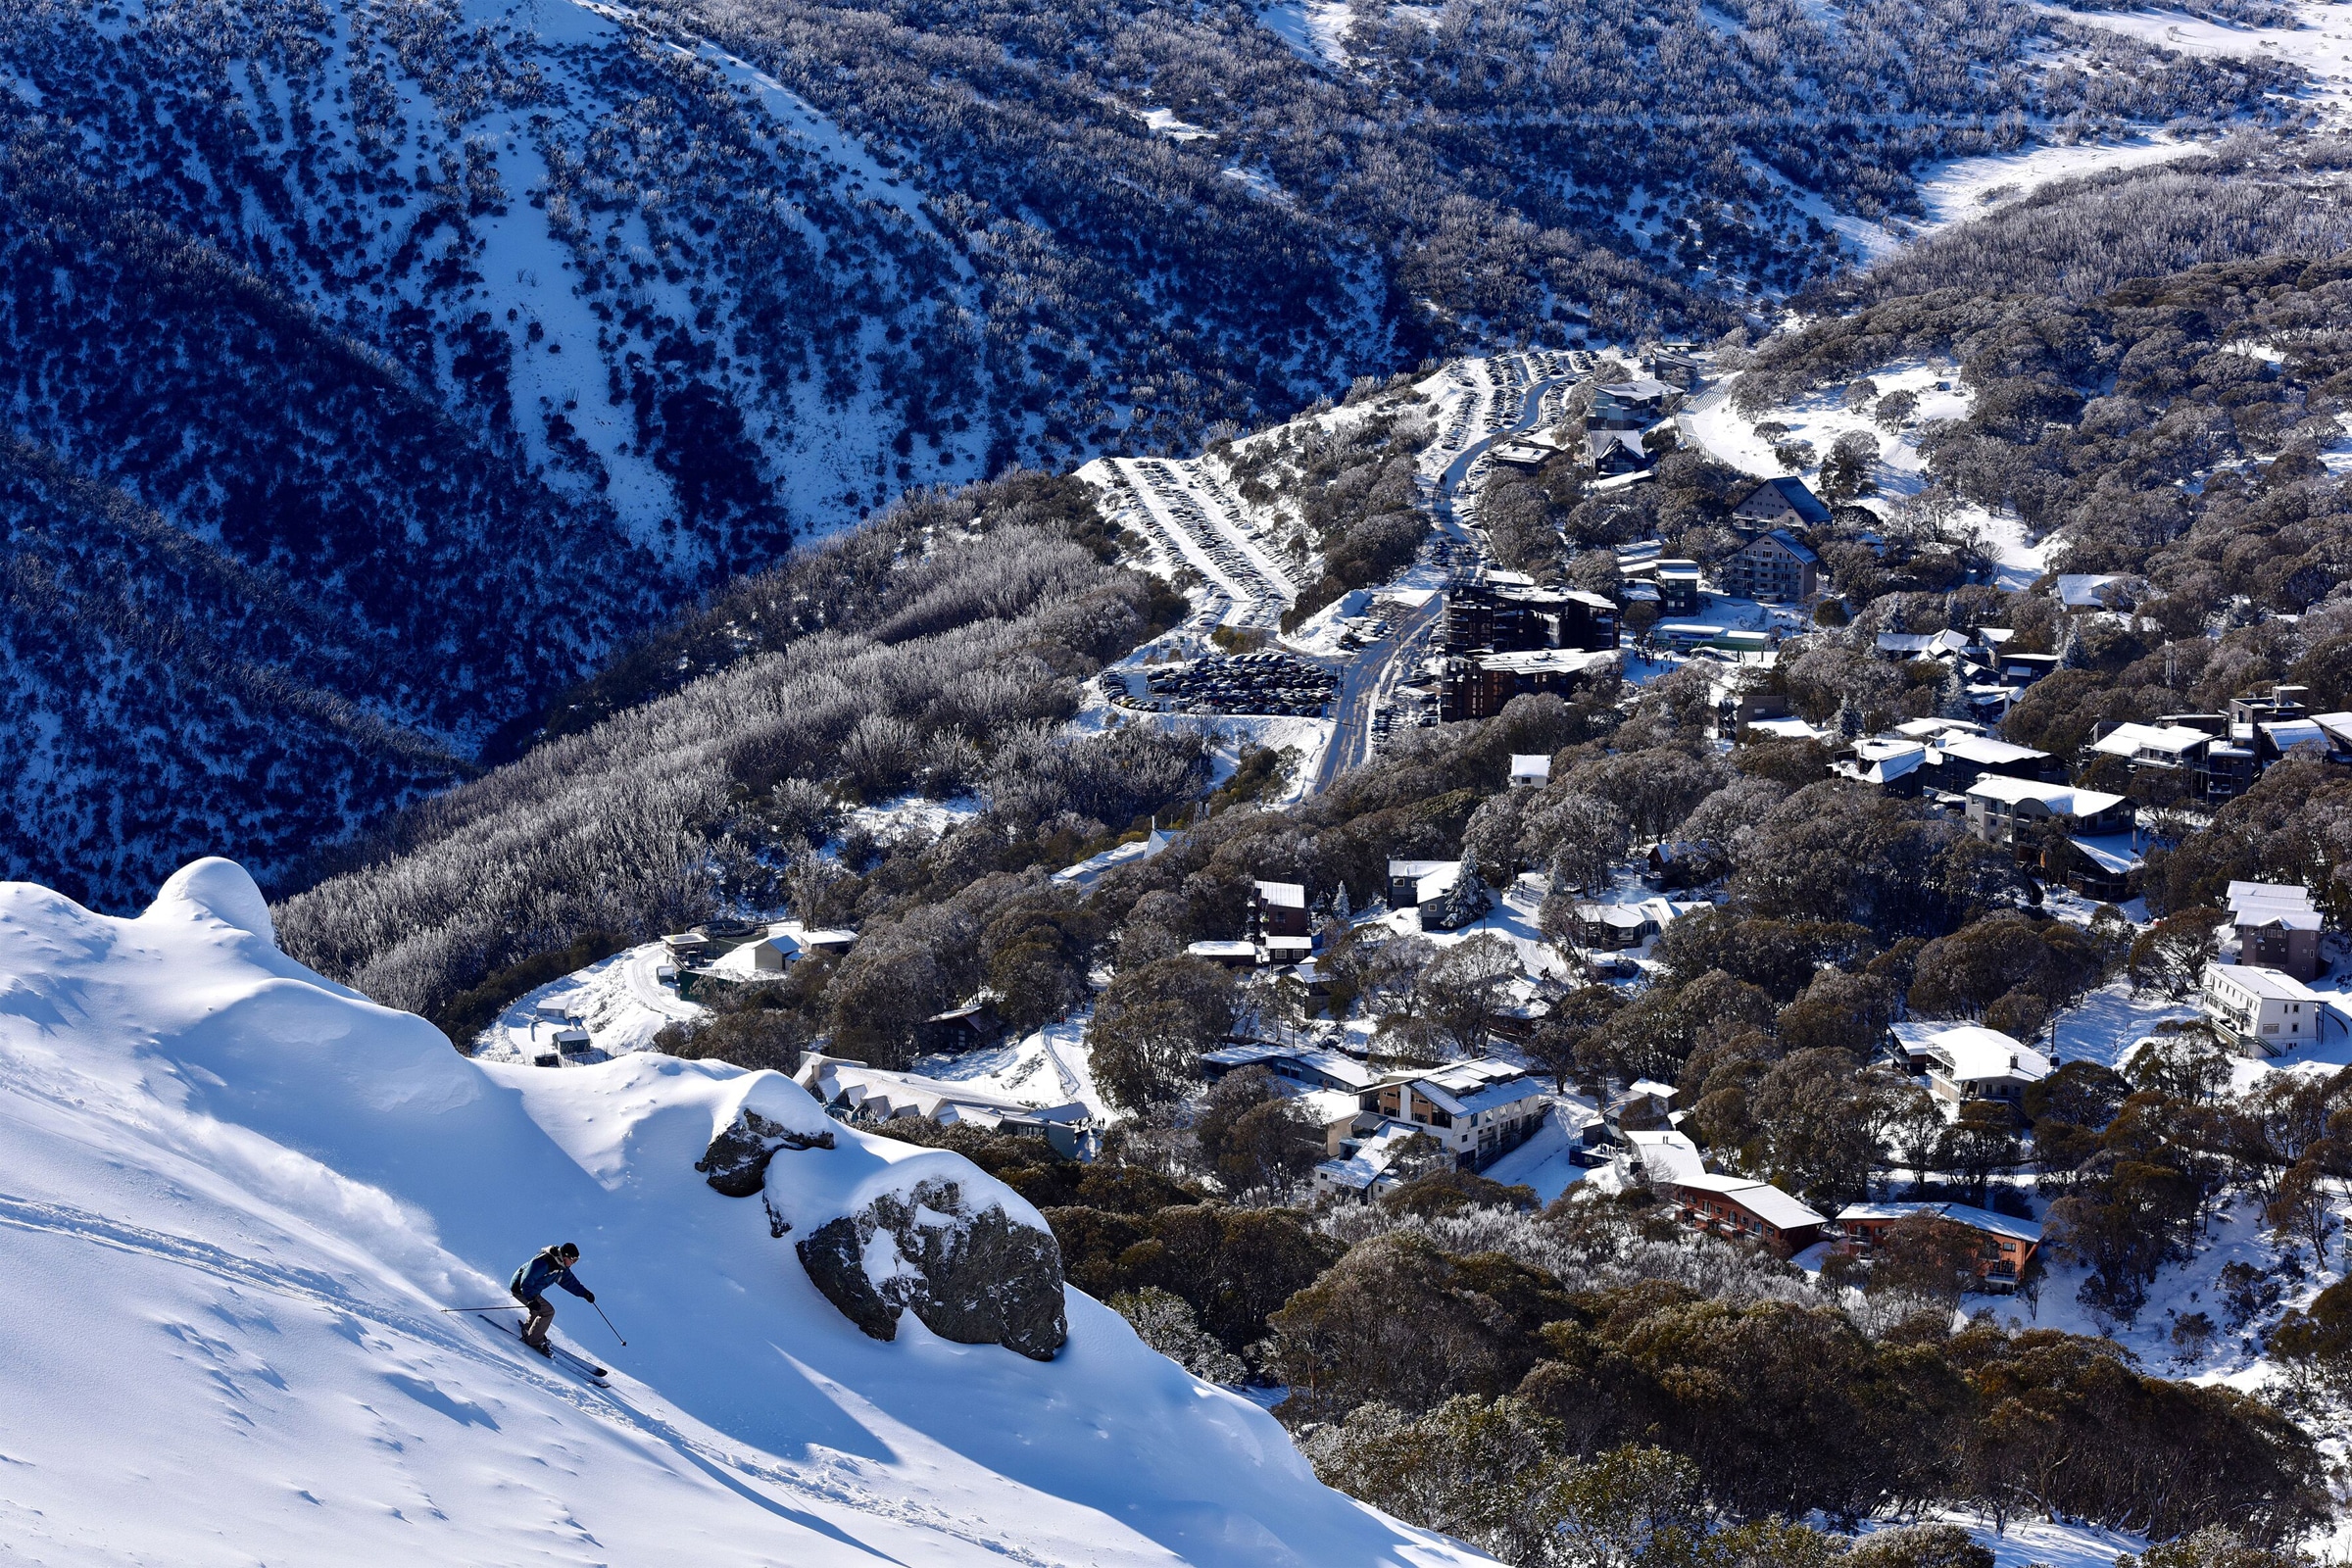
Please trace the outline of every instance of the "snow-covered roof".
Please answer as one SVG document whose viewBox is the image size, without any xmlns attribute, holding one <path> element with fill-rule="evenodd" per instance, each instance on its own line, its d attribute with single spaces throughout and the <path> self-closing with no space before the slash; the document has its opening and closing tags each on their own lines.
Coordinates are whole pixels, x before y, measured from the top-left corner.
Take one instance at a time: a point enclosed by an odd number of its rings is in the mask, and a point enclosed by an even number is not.
<svg viewBox="0 0 2352 1568">
<path fill-rule="evenodd" d="M 1825 1217 L 1797 1200 L 1770 1184 L 1742 1177 L 1703 1174 L 1693 1178 L 1676 1180 L 1675 1185 L 1685 1190 L 1710 1193 L 1737 1203 L 1782 1231 L 1825 1224 Z"/>
<path fill-rule="evenodd" d="M 2039 1245 L 2043 1230 L 2037 1222 L 2001 1214 L 1979 1206 L 1953 1202 L 1907 1200 L 1854 1203 L 1840 1210 L 1836 1218 L 1841 1224 L 1873 1220 L 1899 1220 L 1922 1214 L 1944 1219 L 1986 1233 Z"/>
<path fill-rule="evenodd" d="M 1980 734 L 1955 734 L 1938 741 L 1938 748 L 1947 759 L 1956 758 L 1964 761 L 1986 766 L 1997 766 L 2049 758 L 2048 753 Z"/>
<path fill-rule="evenodd" d="M 2111 593 L 2117 586 L 2131 583 L 2134 579 L 2123 574 L 2085 574 L 2071 573 L 2058 575 L 2056 589 L 2062 604 L 2069 609 L 2103 609 L 2110 603 Z"/>
<path fill-rule="evenodd" d="M 1262 1065 L 1285 1077 L 1317 1079 L 1347 1092 L 1357 1092 L 1370 1087 L 1378 1080 L 1367 1064 L 1354 1057 L 1316 1047 L 1282 1045 L 1269 1042 L 1242 1042 L 1200 1054 L 1202 1064 L 1231 1069 Z"/>
<path fill-rule="evenodd" d="M 1534 1077 L 1523 1075 L 1512 1079 L 1489 1085 L 1471 1094 L 1453 1097 L 1456 1102 L 1446 1107 L 1454 1115 L 1474 1115 L 1530 1100 L 1542 1098 L 1546 1092 L 1544 1082 Z"/>
<path fill-rule="evenodd" d="M 1678 1184 L 1706 1174 L 1702 1156 L 1693 1142 L 1683 1133 L 1667 1130 L 1628 1131 L 1622 1135 L 1631 1152 L 1638 1157 L 1653 1182 Z"/>
<path fill-rule="evenodd" d="M 1174 835 L 1154 828 L 1144 839 L 1121 844 L 1054 874 L 1052 881 L 1087 886 L 1114 867 L 1142 861 L 1153 858 L 1174 842 Z"/>
<path fill-rule="evenodd" d="M 1597 387 L 1597 392 L 1619 400 L 1653 400 L 1673 394 L 1677 389 L 1666 383 L 1649 377 L 1636 377 L 1626 381 L 1604 384 Z"/>
<path fill-rule="evenodd" d="M 1335 1123 L 1350 1120 L 1362 1112 L 1357 1095 L 1342 1091 L 1309 1089 L 1291 1097 L 1317 1122 L 1327 1127 Z"/>
<path fill-rule="evenodd" d="M 1409 1080 L 1411 1092 L 1452 1114 L 1462 1115 L 1544 1093 L 1541 1082 L 1527 1076 L 1521 1065 L 1496 1058 L 1476 1058 L 1453 1063 Z"/>
<path fill-rule="evenodd" d="M 2124 833 L 2087 837 L 2074 837 L 2069 842 L 2102 871 L 2115 875 L 2122 875 L 2145 863 L 2132 844 L 2133 834 Z"/>
<path fill-rule="evenodd" d="M 1515 780 L 1525 778 L 1548 780 L 1551 767 L 1551 757 L 1544 754 L 1512 754 L 1510 758 L 1510 777 Z"/>
<path fill-rule="evenodd" d="M 1921 740 L 1934 740 L 1944 735 L 1983 735 L 1983 726 L 1970 721 L 1936 717 L 1923 717 L 1902 722 L 1894 727 L 1894 733 L 1902 737 Z"/>
<path fill-rule="evenodd" d="M 2320 930 L 2325 918 L 2314 906 L 2309 889 L 2301 885 L 2287 885 L 2232 880 L 2228 886 L 2226 903 L 2236 924 L 2255 926 L 2276 924 L 2289 930 Z"/>
<path fill-rule="evenodd" d="M 1616 649 L 1585 650 L 1562 648 L 1545 648 L 1505 652 L 1482 656 L 1476 661 L 1481 668 L 1521 673 L 1552 672 L 1578 674 L 1615 662 L 1621 657 Z"/>
<path fill-rule="evenodd" d="M 1240 958 L 1244 957 L 1254 959 L 1256 956 L 1255 944 L 1246 940 L 1203 940 L 1191 943 L 1187 950 L 1189 956 L 1206 959 Z"/>
<path fill-rule="evenodd" d="M 1958 653 L 1970 646 L 1966 635 L 1947 629 L 1931 634 L 1881 632 L 1875 641 L 1878 652 L 1931 657 Z"/>
<path fill-rule="evenodd" d="M 1030 1105 L 1009 1096 L 964 1082 L 891 1071 L 811 1052 L 804 1054 L 795 1079 L 821 1103 L 845 1102 L 859 1113 L 886 1120 L 906 1114 L 944 1122 L 959 1120 L 995 1125 L 994 1118 L 1016 1114 L 1051 1121 L 1080 1121 L 1092 1114 L 1084 1104 L 1075 1102 L 1051 1105 Z"/>
<path fill-rule="evenodd" d="M 1628 1095 L 1644 1095 L 1663 1100 L 1670 1100 L 1678 1093 L 1672 1085 L 1649 1079 L 1642 1079 L 1634 1082 L 1628 1086 Z"/>
<path fill-rule="evenodd" d="M 1258 900 L 1267 906 L 1304 909 L 1306 903 L 1306 893 L 1302 884 L 1258 880 L 1253 883 Z"/>
<path fill-rule="evenodd" d="M 2000 1031 L 1979 1025 L 1962 1025 L 1942 1028 L 1926 1039 L 1923 1048 L 1943 1068 L 1943 1075 L 1956 1082 L 1973 1082 L 2013 1077 L 2033 1081 L 2047 1077 L 2053 1069 L 2046 1056 Z"/>
<path fill-rule="evenodd" d="M 2104 755 L 2128 758 L 2150 752 L 2177 757 L 2209 742 L 2215 738 L 2204 731 L 2178 724 L 2157 724 L 2122 723 L 2092 743 L 2091 750 Z"/>
<path fill-rule="evenodd" d="M 1747 732 L 1778 739 L 1819 739 L 1821 732 L 1800 718 L 1783 717 L 1750 720 L 1744 726 Z"/>
<path fill-rule="evenodd" d="M 1391 859 L 1388 863 L 1388 873 L 1391 880 L 1407 879 L 1417 880 L 1434 872 L 1458 866 L 1460 862 L 1455 860 L 1412 859 Z"/>
<path fill-rule="evenodd" d="M 1850 762 L 1839 765 L 1838 770 L 1863 782 L 1884 785 L 1908 775 L 1923 766 L 1927 761 L 1928 748 L 1922 742 L 1873 737 L 1855 742 L 1855 754 Z"/>
<path fill-rule="evenodd" d="M 1372 1187 L 1383 1178 L 1404 1144 L 1428 1130 L 1408 1123 L 1391 1120 L 1383 1122 L 1375 1132 L 1360 1142 L 1352 1155 L 1320 1162 L 1316 1168 L 1317 1180 L 1353 1191 L 1362 1192 Z"/>
<path fill-rule="evenodd" d="M 2081 818 L 2095 816 L 2124 803 L 2124 796 L 1998 775 L 1984 775 L 1965 791 L 1966 796 L 2013 805 L 2033 802 L 2044 805 L 2052 813 Z"/>
<path fill-rule="evenodd" d="M 2207 966 L 2208 977 L 2218 977 L 2234 984 L 2255 996 L 2266 1000 L 2304 1002 L 2320 1006 L 2326 1006 L 2329 999 L 2282 971 L 2253 965 L 2212 963 Z"/>
</svg>

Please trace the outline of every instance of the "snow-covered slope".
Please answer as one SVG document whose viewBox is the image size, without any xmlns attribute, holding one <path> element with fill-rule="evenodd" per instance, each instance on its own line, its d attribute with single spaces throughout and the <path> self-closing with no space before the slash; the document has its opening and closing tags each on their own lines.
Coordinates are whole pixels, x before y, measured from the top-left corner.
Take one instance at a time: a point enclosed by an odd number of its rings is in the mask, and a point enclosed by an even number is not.
<svg viewBox="0 0 2352 1568">
<path fill-rule="evenodd" d="M 1271 1418 L 1152 1354 L 1110 1311 L 1071 1292 L 1069 1344 L 1050 1362 L 934 1338 L 909 1316 L 893 1344 L 866 1340 L 819 1296 L 759 1203 L 713 1193 L 693 1164 L 748 1088 L 738 1069 L 643 1055 L 564 1073 L 467 1062 L 426 1025 L 319 979 L 276 952 L 263 900 L 240 868 L 216 858 L 187 867 L 138 919 L 103 918 L 28 883 L 0 884 L 0 1532 L 10 1555 L 48 1563 L 452 1562 L 1441 1564 L 1474 1559 L 1320 1487 Z M 560 1237 L 582 1245 L 581 1274 L 630 1344 L 616 1346 L 585 1304 L 564 1296 L 560 1332 L 614 1369 L 610 1392 L 570 1378 L 449 1306 L 498 1302 L 514 1264 Z M 785 1154 L 805 1200 L 868 1184 L 894 1158 L 950 1159 L 840 1130 L 837 1149 Z"/>
</svg>

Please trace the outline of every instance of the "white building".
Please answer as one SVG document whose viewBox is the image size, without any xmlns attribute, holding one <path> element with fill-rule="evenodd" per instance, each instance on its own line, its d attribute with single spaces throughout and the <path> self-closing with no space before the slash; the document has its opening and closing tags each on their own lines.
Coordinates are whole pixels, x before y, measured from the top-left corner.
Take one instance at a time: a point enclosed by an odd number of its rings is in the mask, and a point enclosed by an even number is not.
<svg viewBox="0 0 2352 1568">
<path fill-rule="evenodd" d="M 1392 1168 L 1406 1145 L 1429 1130 L 1409 1123 L 1383 1121 L 1366 1136 L 1348 1140 L 1337 1156 L 1318 1163 L 1312 1176 L 1315 1199 L 1367 1201 L 1397 1185 L 1400 1178 Z"/>
<path fill-rule="evenodd" d="M 1990 1101 L 2019 1107 L 2026 1086 L 2049 1076 L 2053 1069 L 2047 1056 L 1998 1030 L 1977 1025 L 1944 1026 L 1910 1023 L 1895 1025 L 1896 1038 L 1913 1069 L 1925 1071 L 1931 1092 L 1946 1114 L 1956 1116 L 1961 1105 L 1973 1101 Z"/>
<path fill-rule="evenodd" d="M 1881 788 L 1900 787 L 1929 761 L 1929 747 L 1921 741 L 1891 737 L 1866 737 L 1855 741 L 1852 758 L 1832 763 L 1832 770 L 1839 775 Z"/>
<path fill-rule="evenodd" d="M 1091 1157 L 1095 1125 L 1092 1113 L 1082 1102 L 1033 1105 L 963 1083 L 876 1069 L 862 1062 L 805 1052 L 794 1079 L 832 1113 L 855 1119 L 883 1122 L 911 1116 L 943 1125 L 970 1124 L 998 1133 L 1038 1137 L 1070 1157 Z"/>
<path fill-rule="evenodd" d="M 1965 791 L 1968 825 L 1977 838 L 1997 845 L 2014 844 L 2018 827 L 2039 821 L 2057 821 L 2070 836 L 2101 836 L 2132 829 L 2135 810 L 2124 796 L 1987 773 Z"/>
<path fill-rule="evenodd" d="M 1424 902 L 1434 902 L 1452 890 L 1461 877 L 1465 862 L 1459 860 L 1392 859 L 1388 862 L 1389 900 L 1392 908 L 1413 907 Z"/>
<path fill-rule="evenodd" d="M 1363 1107 L 1387 1120 L 1412 1125 L 1430 1133 L 1462 1168 L 1479 1169 L 1526 1139 L 1541 1123 L 1549 1101 L 1544 1084 L 1515 1063 L 1486 1058 L 1454 1063 L 1414 1076 L 1378 1085 L 1363 1095 Z"/>
<path fill-rule="evenodd" d="M 781 972 L 803 957 L 827 954 L 837 955 L 848 952 L 857 942 L 857 933 L 842 929 L 807 929 L 795 922 L 783 922 L 770 926 L 768 935 L 749 946 L 754 970 L 768 972 Z"/>
<path fill-rule="evenodd" d="M 1630 1184 L 1647 1185 L 1657 1190 L 1704 1177 L 1707 1173 L 1702 1153 L 1688 1136 L 1675 1130 L 1631 1131 L 1623 1134 L 1623 1150 L 1617 1160 L 1618 1172 Z"/>
<path fill-rule="evenodd" d="M 2210 963 L 2202 974 L 2201 1003 L 2205 1016 L 2246 1054 L 2267 1056 L 2323 1039 L 2330 1019 L 2327 998 L 2282 971 L 2239 964 Z"/>
<path fill-rule="evenodd" d="M 1511 787 L 1543 788 L 1549 782 L 1551 760 L 1548 755 L 1512 754 L 1510 760 L 1510 782 Z"/>
</svg>

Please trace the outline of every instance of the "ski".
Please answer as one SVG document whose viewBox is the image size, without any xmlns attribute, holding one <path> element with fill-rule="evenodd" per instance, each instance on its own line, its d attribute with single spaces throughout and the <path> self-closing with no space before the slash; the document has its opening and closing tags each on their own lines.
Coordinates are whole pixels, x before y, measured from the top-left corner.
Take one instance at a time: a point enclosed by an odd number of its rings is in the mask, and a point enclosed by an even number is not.
<svg viewBox="0 0 2352 1568">
<path fill-rule="evenodd" d="M 547 1358 L 586 1377 L 603 1387 L 609 1387 L 607 1369 L 559 1347 L 550 1346 Z M 521 1330 L 516 1324 L 501 1319 L 486 1317 L 482 1320 L 506 1332 L 518 1341 L 522 1341 Z M 526 1348 L 531 1348 L 527 1341 L 523 1341 Z"/>
</svg>

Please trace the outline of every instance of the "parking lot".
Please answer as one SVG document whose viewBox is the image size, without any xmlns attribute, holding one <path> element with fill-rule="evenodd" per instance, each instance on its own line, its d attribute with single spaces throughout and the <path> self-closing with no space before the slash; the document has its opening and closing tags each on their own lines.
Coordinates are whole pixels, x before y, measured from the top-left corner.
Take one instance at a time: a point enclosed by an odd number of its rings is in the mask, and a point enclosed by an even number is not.
<svg viewBox="0 0 2352 1568">
<path fill-rule="evenodd" d="M 1273 631 L 1297 594 L 1284 571 L 1257 547 L 1231 497 L 1193 463 L 1156 459 L 1120 459 L 1115 466 L 1130 479 L 1139 501 L 1136 519 L 1152 530 L 1169 554 L 1190 564 L 1227 596 L 1233 606 L 1225 623 L 1244 629 Z"/>
<path fill-rule="evenodd" d="M 1338 674 L 1324 665 L 1283 653 L 1257 653 L 1229 658 L 1212 658 L 1148 668 L 1145 682 L 1150 695 L 1180 711 L 1322 717 L 1338 681 Z"/>
</svg>

